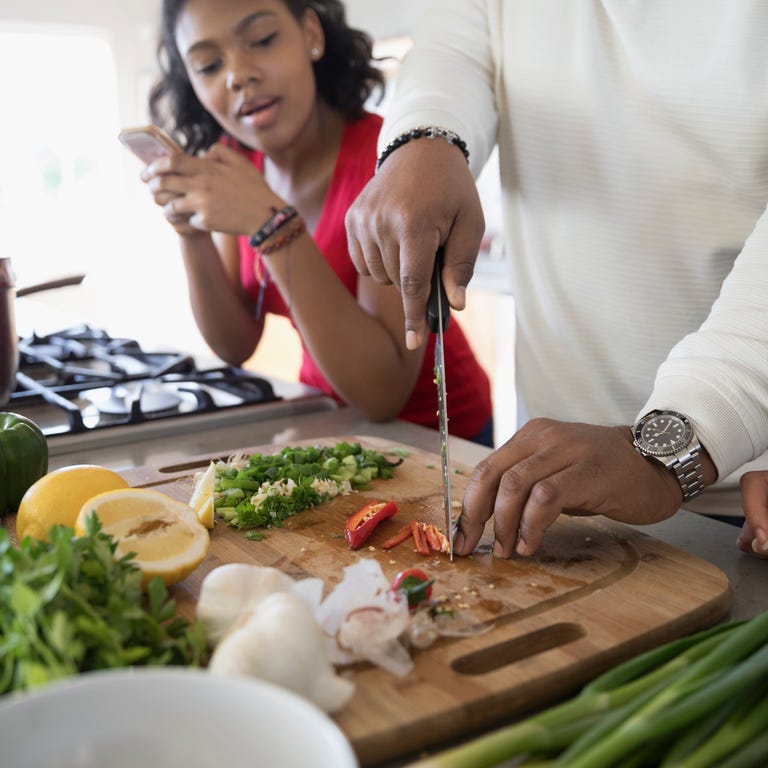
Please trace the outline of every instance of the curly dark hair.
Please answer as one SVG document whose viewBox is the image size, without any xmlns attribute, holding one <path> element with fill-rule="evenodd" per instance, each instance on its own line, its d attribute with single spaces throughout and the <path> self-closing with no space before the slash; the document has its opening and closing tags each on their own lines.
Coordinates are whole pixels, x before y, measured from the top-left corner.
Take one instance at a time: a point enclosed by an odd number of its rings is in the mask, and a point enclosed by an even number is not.
<svg viewBox="0 0 768 768">
<path fill-rule="evenodd" d="M 349 119 L 356 119 L 362 115 L 365 102 L 378 89 L 380 99 L 384 89 L 384 74 L 374 64 L 372 52 L 373 41 L 366 32 L 347 26 L 344 4 L 340 0 L 282 0 L 295 18 L 301 19 L 306 10 L 311 9 L 318 14 L 325 36 L 325 48 L 323 57 L 313 64 L 319 96 Z M 151 89 L 149 100 L 150 115 L 153 122 L 167 130 L 190 153 L 209 148 L 224 133 L 219 124 L 203 107 L 193 90 L 175 40 L 176 23 L 187 0 L 163 0 L 160 37 L 157 53 L 161 76 Z"/>
</svg>

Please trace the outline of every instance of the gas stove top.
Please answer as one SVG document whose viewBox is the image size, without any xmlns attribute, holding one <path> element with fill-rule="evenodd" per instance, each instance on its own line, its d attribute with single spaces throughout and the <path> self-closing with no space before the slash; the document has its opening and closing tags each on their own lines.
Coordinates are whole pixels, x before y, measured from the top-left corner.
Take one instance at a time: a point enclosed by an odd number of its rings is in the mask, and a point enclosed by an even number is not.
<svg viewBox="0 0 768 768">
<path fill-rule="evenodd" d="M 257 375 L 244 369 L 231 366 L 199 368 L 192 356 L 170 351 L 145 351 L 136 340 L 113 337 L 102 330 L 82 325 L 43 335 L 34 334 L 19 341 L 20 361 L 15 390 L 5 408 L 30 418 L 40 427 L 48 440 L 50 453 L 74 444 L 105 445 L 206 428 L 249 419 L 260 420 L 302 412 L 336 408 L 334 401 L 311 387 Z"/>
</svg>

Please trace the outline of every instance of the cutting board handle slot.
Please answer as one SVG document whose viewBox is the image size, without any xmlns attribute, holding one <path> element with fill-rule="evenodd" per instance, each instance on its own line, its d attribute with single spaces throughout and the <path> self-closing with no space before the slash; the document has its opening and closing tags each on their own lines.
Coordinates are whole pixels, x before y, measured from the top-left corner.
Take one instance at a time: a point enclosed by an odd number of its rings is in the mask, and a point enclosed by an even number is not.
<svg viewBox="0 0 768 768">
<path fill-rule="evenodd" d="M 206 459 L 191 461 L 157 468 L 157 471 L 164 474 L 174 474 L 180 472 L 190 472 L 204 469 L 208 467 L 212 459 L 206 457 Z M 226 461 L 228 457 L 224 457 L 221 461 Z"/>
<path fill-rule="evenodd" d="M 565 645 L 580 639 L 586 635 L 586 631 L 580 624 L 569 622 L 560 622 L 464 655 L 452 661 L 451 666 L 456 673 L 471 675 L 480 675 L 495 671 L 503 667 Z"/>
</svg>

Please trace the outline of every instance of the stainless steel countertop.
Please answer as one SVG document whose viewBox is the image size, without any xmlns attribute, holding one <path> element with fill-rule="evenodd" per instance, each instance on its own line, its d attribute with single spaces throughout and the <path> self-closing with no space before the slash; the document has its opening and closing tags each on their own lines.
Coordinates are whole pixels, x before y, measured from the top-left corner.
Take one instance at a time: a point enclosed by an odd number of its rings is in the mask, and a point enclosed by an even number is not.
<svg viewBox="0 0 768 768">
<path fill-rule="evenodd" d="M 437 432 L 406 422 L 371 423 L 353 408 L 340 408 L 335 410 L 300 414 L 288 414 L 271 420 L 247 421 L 236 425 L 216 426 L 174 436 L 158 437 L 106 447 L 74 449 L 51 458 L 51 468 L 79 463 L 95 463 L 118 470 L 140 466 L 178 463 L 193 456 L 231 452 L 236 449 L 272 443 L 286 445 L 294 441 L 331 436 L 376 436 L 437 453 L 440 449 Z M 643 532 L 710 562 L 726 573 L 733 587 L 734 599 L 731 614 L 732 618 L 745 618 L 768 609 L 768 560 L 753 558 L 737 550 L 734 544 L 739 528 L 682 510 L 665 522 L 638 528 Z M 488 448 L 457 438 L 450 438 L 451 461 L 472 466 L 489 453 Z"/>
</svg>

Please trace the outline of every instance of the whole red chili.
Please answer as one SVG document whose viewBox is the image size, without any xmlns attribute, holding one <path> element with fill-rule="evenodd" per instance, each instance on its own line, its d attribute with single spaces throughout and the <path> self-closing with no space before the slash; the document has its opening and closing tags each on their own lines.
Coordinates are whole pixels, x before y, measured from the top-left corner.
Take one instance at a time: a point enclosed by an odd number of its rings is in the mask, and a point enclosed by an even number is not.
<svg viewBox="0 0 768 768">
<path fill-rule="evenodd" d="M 409 609 L 413 610 L 420 605 L 430 600 L 432 593 L 432 586 L 434 582 L 423 570 L 416 568 L 410 568 L 397 574 L 392 583 L 391 589 L 404 595 L 408 601 Z"/>
</svg>

